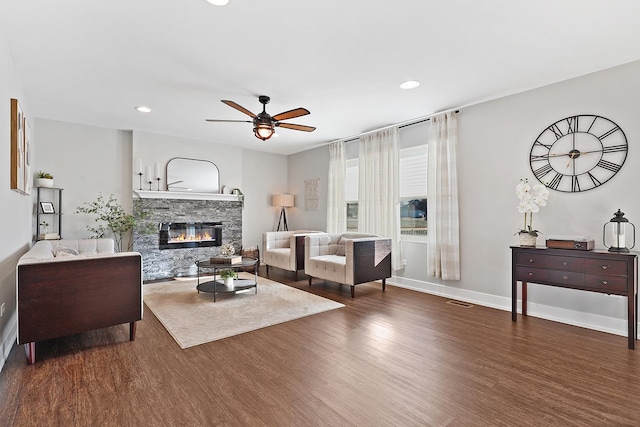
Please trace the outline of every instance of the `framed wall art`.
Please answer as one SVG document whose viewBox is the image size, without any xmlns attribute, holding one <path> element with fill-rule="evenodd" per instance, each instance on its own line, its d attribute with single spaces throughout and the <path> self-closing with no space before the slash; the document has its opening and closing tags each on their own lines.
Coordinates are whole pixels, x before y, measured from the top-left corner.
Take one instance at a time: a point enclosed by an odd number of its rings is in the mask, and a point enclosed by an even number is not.
<svg viewBox="0 0 640 427">
<path fill-rule="evenodd" d="M 28 194 L 28 178 L 26 169 L 27 163 L 27 157 L 25 148 L 25 121 L 24 114 L 17 99 L 11 98 L 11 167 L 10 188 L 22 194 Z"/>
<path fill-rule="evenodd" d="M 49 214 L 53 214 L 55 213 L 55 209 L 53 203 L 51 202 L 40 202 L 42 213 Z"/>
</svg>

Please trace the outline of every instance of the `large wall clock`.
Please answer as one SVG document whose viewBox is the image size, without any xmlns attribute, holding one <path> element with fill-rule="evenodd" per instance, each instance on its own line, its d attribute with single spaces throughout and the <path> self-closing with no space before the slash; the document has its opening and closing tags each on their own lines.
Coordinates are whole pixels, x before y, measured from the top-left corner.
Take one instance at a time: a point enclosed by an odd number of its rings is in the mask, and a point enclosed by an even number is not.
<svg viewBox="0 0 640 427">
<path fill-rule="evenodd" d="M 595 115 L 576 115 L 559 120 L 543 130 L 533 143 L 530 153 L 530 167 L 535 177 L 548 188 L 564 192 L 580 192 L 598 187 L 611 179 L 622 167 L 627 157 L 628 147 L 626 136 L 620 127 L 609 119 Z"/>
</svg>

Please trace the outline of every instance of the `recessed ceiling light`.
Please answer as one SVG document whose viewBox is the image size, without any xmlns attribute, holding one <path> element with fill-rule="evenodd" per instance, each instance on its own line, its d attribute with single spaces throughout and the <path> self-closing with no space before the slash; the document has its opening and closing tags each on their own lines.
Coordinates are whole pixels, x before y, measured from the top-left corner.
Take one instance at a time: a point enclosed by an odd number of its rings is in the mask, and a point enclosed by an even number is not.
<svg viewBox="0 0 640 427">
<path fill-rule="evenodd" d="M 149 107 L 145 106 L 138 106 L 134 108 L 139 112 L 148 113 L 152 111 Z"/>
<path fill-rule="evenodd" d="M 229 0 L 205 0 L 209 3 L 213 5 L 220 6 L 224 6 L 228 4 L 229 2 Z"/>
<path fill-rule="evenodd" d="M 405 89 L 412 89 L 417 87 L 421 84 L 417 81 L 413 80 L 407 80 L 400 84 L 400 88 Z"/>
</svg>

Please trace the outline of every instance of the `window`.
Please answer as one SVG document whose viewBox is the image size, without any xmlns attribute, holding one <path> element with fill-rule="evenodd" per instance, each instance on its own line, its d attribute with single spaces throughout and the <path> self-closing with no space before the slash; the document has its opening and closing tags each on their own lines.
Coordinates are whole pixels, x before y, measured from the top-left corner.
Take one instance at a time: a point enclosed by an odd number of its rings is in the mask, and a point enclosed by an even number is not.
<svg viewBox="0 0 640 427">
<path fill-rule="evenodd" d="M 418 146 L 406 148 L 400 150 L 399 166 L 400 172 L 399 180 L 400 192 L 400 211 L 401 235 L 427 235 L 427 145 Z"/>
<path fill-rule="evenodd" d="M 401 235 L 425 236 L 427 232 L 427 145 L 400 149 L 399 167 L 400 171 L 399 181 L 400 191 L 400 213 Z M 358 158 L 346 160 L 346 188 L 345 197 L 347 205 L 347 231 L 358 231 Z"/>
<path fill-rule="evenodd" d="M 358 165 L 358 158 L 346 159 L 346 181 L 345 198 L 347 205 L 347 231 L 358 231 L 358 179 L 359 174 Z"/>
</svg>

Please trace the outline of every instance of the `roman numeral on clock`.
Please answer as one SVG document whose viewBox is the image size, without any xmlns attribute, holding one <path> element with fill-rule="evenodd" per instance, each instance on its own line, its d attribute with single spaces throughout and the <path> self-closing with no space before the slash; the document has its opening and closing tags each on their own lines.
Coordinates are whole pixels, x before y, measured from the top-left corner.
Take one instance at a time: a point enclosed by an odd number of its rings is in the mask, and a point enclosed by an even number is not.
<svg viewBox="0 0 640 427">
<path fill-rule="evenodd" d="M 580 190 L 580 186 L 578 178 L 578 176 L 572 176 L 572 185 L 571 183 L 572 192 L 579 192 Z"/>
<path fill-rule="evenodd" d="M 615 127 L 599 137 L 597 137 L 601 140 L 609 136 L 619 130 L 621 129 L 617 126 Z"/>
<path fill-rule="evenodd" d="M 589 172 L 587 173 L 589 177 L 594 185 L 596 187 L 602 184 L 598 179 Z"/>
<path fill-rule="evenodd" d="M 547 164 L 539 168 L 534 171 L 533 172 L 537 179 L 539 180 L 553 170 L 552 166 L 551 165 L 547 163 Z"/>
<path fill-rule="evenodd" d="M 556 174 L 549 184 L 547 185 L 548 187 L 553 189 L 557 189 L 564 175 L 559 173 L 556 173 Z"/>
<path fill-rule="evenodd" d="M 567 133 L 573 133 L 577 132 L 579 124 L 578 120 L 578 116 L 572 116 L 574 117 L 569 117 L 565 120 L 567 120 L 568 128 Z"/>
<path fill-rule="evenodd" d="M 604 152 L 602 153 L 621 152 L 625 151 L 627 150 L 627 146 L 626 144 L 623 144 L 619 145 L 607 147 L 604 147 L 602 151 Z"/>
<path fill-rule="evenodd" d="M 596 165 L 600 167 L 616 173 L 621 169 L 621 166 L 615 163 L 614 163 L 601 159 Z"/>
<path fill-rule="evenodd" d="M 557 140 L 563 137 L 564 135 L 560 129 L 557 125 L 558 124 L 552 124 L 548 129 L 552 132 L 553 132 Z"/>
</svg>

